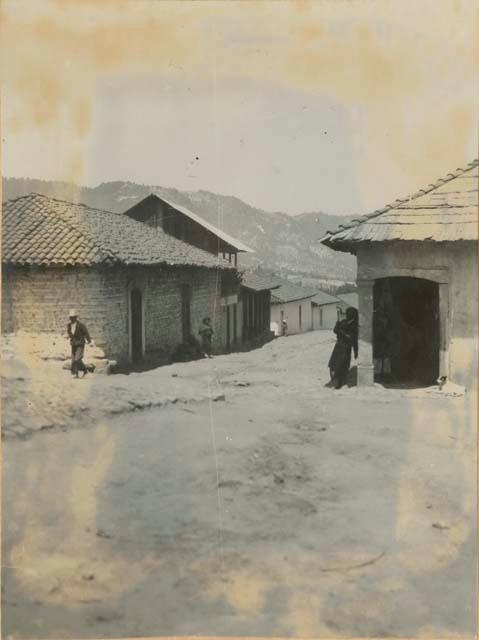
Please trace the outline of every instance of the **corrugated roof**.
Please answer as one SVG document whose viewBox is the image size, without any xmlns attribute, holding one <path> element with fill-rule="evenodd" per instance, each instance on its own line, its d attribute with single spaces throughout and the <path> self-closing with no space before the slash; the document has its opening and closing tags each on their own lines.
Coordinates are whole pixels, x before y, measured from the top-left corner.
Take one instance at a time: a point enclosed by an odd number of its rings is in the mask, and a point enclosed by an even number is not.
<svg viewBox="0 0 479 640">
<path fill-rule="evenodd" d="M 235 249 L 239 252 L 244 252 L 253 253 L 253 250 L 239 240 L 231 236 L 206 220 L 185 207 L 165 198 L 165 197 L 157 193 L 153 193 L 146 197 L 148 198 L 154 196 L 170 207 L 178 211 L 205 228 L 215 235 L 220 239 Z M 134 206 L 137 207 L 142 201 Z"/>
<path fill-rule="evenodd" d="M 314 305 L 318 306 L 322 306 L 332 304 L 342 304 L 342 300 L 338 297 L 323 291 L 319 291 L 312 297 L 311 301 Z"/>
<path fill-rule="evenodd" d="M 478 240 L 479 213 L 479 178 L 478 169 L 479 161 L 476 159 L 468 164 L 466 168 L 459 169 L 407 198 L 399 199 L 383 208 L 353 221 L 350 225 L 340 226 L 338 231 L 329 232 L 321 241 L 326 245 L 334 249 L 355 253 L 355 246 L 362 242 L 380 242 L 396 240 L 445 242 L 444 241 Z"/>
<path fill-rule="evenodd" d="M 39 194 L 32 194 L 4 202 L 2 206 L 2 263 L 21 265 L 81 265 L 85 266 L 120 263 L 135 265 L 149 265 L 160 264 L 197 266 L 226 269 L 234 268 L 229 262 L 168 235 L 158 229 L 154 229 L 123 215 L 91 208 L 83 204 L 67 202 Z"/>
<path fill-rule="evenodd" d="M 317 289 L 309 289 L 288 281 L 286 280 L 279 279 L 280 283 L 280 287 L 276 289 L 272 293 L 272 304 L 277 304 L 295 301 L 310 298 L 317 294 Z"/>
<path fill-rule="evenodd" d="M 256 291 L 263 291 L 277 289 L 281 284 L 278 278 L 276 278 L 267 274 L 263 274 L 252 271 L 245 271 L 242 275 L 241 285 L 246 288 Z"/>
</svg>

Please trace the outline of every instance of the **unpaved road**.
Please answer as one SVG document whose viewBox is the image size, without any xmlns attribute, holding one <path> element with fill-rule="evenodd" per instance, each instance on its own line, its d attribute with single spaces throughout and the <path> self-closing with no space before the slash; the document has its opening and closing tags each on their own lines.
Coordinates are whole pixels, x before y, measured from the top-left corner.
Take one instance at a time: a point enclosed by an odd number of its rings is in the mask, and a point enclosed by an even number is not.
<svg viewBox="0 0 479 640">
<path fill-rule="evenodd" d="M 193 364 L 188 375 L 208 377 L 224 390 L 225 401 L 187 403 L 136 412 L 63 432 L 42 432 L 26 440 L 6 440 L 3 447 L 3 637 L 62 638 L 178 635 L 212 635 L 333 637 L 348 636 L 452 637 L 476 635 L 476 451 L 474 402 L 471 397 L 411 397 L 399 391 L 345 389 L 337 392 L 325 388 L 324 365 L 331 345 L 329 336 L 313 333 L 276 341 L 262 350 Z"/>
</svg>

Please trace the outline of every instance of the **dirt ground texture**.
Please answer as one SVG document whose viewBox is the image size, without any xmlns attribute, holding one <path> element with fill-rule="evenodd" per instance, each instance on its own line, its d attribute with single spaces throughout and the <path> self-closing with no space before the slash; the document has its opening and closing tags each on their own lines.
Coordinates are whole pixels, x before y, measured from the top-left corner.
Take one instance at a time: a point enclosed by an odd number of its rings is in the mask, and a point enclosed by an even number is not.
<svg viewBox="0 0 479 640">
<path fill-rule="evenodd" d="M 333 343 L 329 331 L 277 339 L 260 349 L 126 376 L 92 376 L 76 382 L 50 362 L 35 368 L 12 363 L 4 378 L 10 395 L 3 417 L 7 428 L 3 445 L 3 635 L 8 638 L 65 638 L 178 635 L 341 637 L 470 637 L 476 635 L 476 486 L 476 398 L 470 392 L 458 398 L 427 391 L 345 388 L 339 391 L 326 388 L 328 357 Z M 22 432 L 22 398 L 29 403 L 27 428 Z"/>
</svg>

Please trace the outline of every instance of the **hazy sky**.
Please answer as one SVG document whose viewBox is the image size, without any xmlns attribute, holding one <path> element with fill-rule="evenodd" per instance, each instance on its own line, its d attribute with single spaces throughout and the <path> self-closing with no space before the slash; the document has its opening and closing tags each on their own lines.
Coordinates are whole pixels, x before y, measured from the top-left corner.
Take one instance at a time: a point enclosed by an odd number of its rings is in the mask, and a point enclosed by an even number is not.
<svg viewBox="0 0 479 640">
<path fill-rule="evenodd" d="M 110 180 L 124 180 L 189 189 L 206 189 L 237 196 L 258 207 L 295 213 L 316 210 L 343 213 L 363 213 L 409 193 L 478 156 L 479 72 L 479 3 L 472 0 L 370 0 L 294 2 L 150 2 L 44 0 L 40 3 L 3 0 L 1 30 L 3 175 L 71 180 L 91 185 Z"/>
</svg>

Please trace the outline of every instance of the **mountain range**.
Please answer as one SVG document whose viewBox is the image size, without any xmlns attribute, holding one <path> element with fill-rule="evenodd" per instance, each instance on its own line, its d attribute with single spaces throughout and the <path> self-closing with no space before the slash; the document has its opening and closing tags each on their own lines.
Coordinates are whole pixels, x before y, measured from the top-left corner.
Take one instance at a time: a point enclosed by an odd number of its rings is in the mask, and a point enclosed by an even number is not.
<svg viewBox="0 0 479 640">
<path fill-rule="evenodd" d="M 22 178 L 3 178 L 2 185 L 3 190 L 2 199 L 6 200 L 35 192 L 75 202 L 81 202 L 89 206 L 120 213 L 125 211 L 150 193 L 155 192 L 171 201 L 188 208 L 195 213 L 243 242 L 255 251 L 251 254 L 241 254 L 239 265 L 257 267 L 300 281 L 337 284 L 354 281 L 356 273 L 356 259 L 351 255 L 333 251 L 318 242 L 327 230 L 335 229 L 339 224 L 347 224 L 351 218 L 318 212 L 305 213 L 293 216 L 280 212 L 269 212 L 253 207 L 238 198 L 205 191 L 182 191 L 177 189 L 118 181 L 103 183 L 95 187 L 82 187 L 64 182 Z"/>
</svg>

